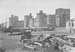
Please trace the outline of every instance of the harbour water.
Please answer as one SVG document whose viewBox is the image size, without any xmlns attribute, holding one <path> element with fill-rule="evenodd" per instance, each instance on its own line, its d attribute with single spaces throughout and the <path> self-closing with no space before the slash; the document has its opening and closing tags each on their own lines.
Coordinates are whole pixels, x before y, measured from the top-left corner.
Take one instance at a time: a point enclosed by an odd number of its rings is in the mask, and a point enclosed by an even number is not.
<svg viewBox="0 0 75 52">
<path fill-rule="evenodd" d="M 6 33 L 0 32 L 0 48 L 6 48 L 6 50 L 14 50 L 19 48 L 23 48 L 22 47 L 21 45 L 18 45 L 19 39 L 20 41 L 20 36 L 8 36 L 9 33 Z"/>
</svg>

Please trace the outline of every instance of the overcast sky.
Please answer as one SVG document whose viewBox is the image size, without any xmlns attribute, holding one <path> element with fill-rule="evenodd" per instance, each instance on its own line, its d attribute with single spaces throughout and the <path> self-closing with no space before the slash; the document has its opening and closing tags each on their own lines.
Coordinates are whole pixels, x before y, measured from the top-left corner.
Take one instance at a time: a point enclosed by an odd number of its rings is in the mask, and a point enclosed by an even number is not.
<svg viewBox="0 0 75 52">
<path fill-rule="evenodd" d="M 4 22 L 4 21 L 8 20 L 8 19 L 12 13 L 13 14 L 19 16 L 20 19 L 23 19 L 24 17 L 24 15 L 26 15 L 30 13 L 32 13 L 34 17 L 36 14 L 37 12 L 38 14 L 39 10 L 43 10 L 44 12 L 45 13 L 50 14 L 54 14 L 55 13 L 55 9 L 60 8 L 70 8 L 71 12 L 71 18 L 74 18 L 75 16 L 75 0 L 0 0 L 0 23 Z"/>
</svg>

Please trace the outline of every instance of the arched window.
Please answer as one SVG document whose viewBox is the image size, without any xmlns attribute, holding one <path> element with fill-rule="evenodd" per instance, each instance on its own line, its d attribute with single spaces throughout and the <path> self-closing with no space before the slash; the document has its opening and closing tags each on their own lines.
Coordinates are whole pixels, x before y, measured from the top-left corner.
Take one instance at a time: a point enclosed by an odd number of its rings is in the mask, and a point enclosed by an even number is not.
<svg viewBox="0 0 75 52">
<path fill-rule="evenodd" d="M 72 27 L 74 27 L 74 23 L 72 21 Z"/>
</svg>

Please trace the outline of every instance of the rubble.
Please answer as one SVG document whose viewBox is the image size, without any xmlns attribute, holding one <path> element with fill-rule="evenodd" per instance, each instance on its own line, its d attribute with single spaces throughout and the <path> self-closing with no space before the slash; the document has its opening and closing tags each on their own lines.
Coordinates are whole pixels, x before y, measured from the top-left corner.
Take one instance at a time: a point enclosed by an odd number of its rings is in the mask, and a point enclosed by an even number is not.
<svg viewBox="0 0 75 52">
<path fill-rule="evenodd" d="M 66 51 L 66 52 L 70 50 L 73 50 L 70 47 L 73 47 L 73 43 L 68 41 L 68 40 L 67 41 L 62 39 L 62 38 L 53 36 L 52 38 L 49 35 L 48 36 L 40 36 L 40 39 L 38 41 L 33 41 L 33 43 L 31 43 L 32 46 L 34 44 L 33 48 L 35 46 L 37 45 L 40 46 L 38 48 L 41 47 L 40 49 L 42 49 L 42 48 L 49 48 L 51 46 L 55 50 L 57 47 L 59 48 L 57 50 L 61 51 L 60 50 L 64 52 Z M 63 44 L 63 46 L 60 45 Z M 43 37 L 41 38 L 41 37 Z M 52 43 L 50 44 L 50 43 Z M 44 47 L 43 46 L 44 45 Z M 68 45 L 66 46 L 66 45 Z M 42 40 L 41 39 L 42 39 Z M 41 40 L 41 41 L 40 40 Z M 44 41 L 45 40 L 45 41 Z M 49 42 L 50 41 L 50 42 Z M 35 47 L 36 48 L 36 47 Z M 55 48 L 56 47 L 56 48 Z M 73 48 L 74 49 L 74 48 Z M 33 49 L 34 50 L 34 49 Z M 48 50 L 47 51 L 48 51 Z"/>
</svg>

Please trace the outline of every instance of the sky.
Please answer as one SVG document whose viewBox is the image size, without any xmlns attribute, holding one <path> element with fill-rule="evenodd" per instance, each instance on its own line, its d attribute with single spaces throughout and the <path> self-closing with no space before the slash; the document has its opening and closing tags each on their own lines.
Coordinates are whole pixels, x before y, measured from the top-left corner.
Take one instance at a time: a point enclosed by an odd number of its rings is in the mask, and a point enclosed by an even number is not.
<svg viewBox="0 0 75 52">
<path fill-rule="evenodd" d="M 49 14 L 55 14 L 55 9 L 60 8 L 70 9 L 71 12 L 70 13 L 71 18 L 75 18 L 75 0 L 0 0 L 0 23 L 7 21 L 8 21 L 8 20 L 12 13 L 14 15 L 19 16 L 19 19 L 22 20 L 24 19 L 24 15 L 29 15 L 27 14 L 32 13 L 32 14 L 35 18 L 36 14 L 37 13 L 41 10 L 43 10 L 45 14 L 46 12 L 47 16 Z"/>
</svg>

